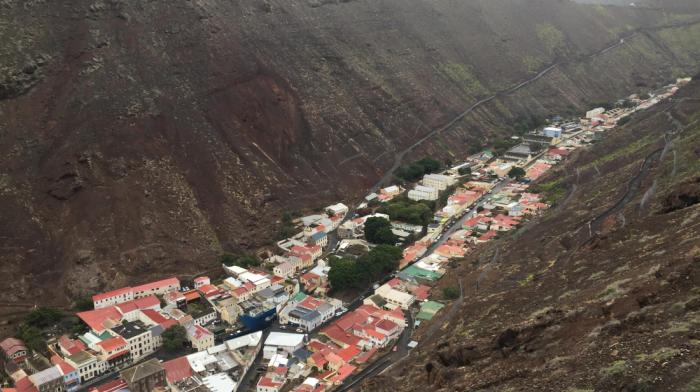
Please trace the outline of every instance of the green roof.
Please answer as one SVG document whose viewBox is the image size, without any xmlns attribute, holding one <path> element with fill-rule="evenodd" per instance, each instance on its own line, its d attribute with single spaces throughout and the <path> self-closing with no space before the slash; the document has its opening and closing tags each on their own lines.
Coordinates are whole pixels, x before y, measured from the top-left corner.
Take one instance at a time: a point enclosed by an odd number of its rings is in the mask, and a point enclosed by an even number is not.
<svg viewBox="0 0 700 392">
<path fill-rule="evenodd" d="M 444 305 L 434 301 L 428 301 L 423 303 L 421 307 L 421 311 L 431 311 L 436 312 L 446 305 Z"/>
<path fill-rule="evenodd" d="M 427 279 L 429 280 L 438 279 L 443 275 L 436 272 L 424 270 L 416 267 L 412 265 L 401 271 L 404 273 L 416 277 Z"/>
<path fill-rule="evenodd" d="M 95 335 L 101 340 L 103 340 L 103 341 L 111 338 L 113 336 L 106 330 L 99 334 Z"/>
<path fill-rule="evenodd" d="M 301 302 L 306 298 L 307 298 L 307 295 L 301 292 L 300 292 L 296 294 L 290 299 L 290 301 Z"/>
<path fill-rule="evenodd" d="M 431 320 L 435 315 L 434 313 L 430 313 L 421 311 L 416 316 L 417 319 L 427 320 Z"/>
<path fill-rule="evenodd" d="M 493 156 L 493 153 L 489 150 L 485 150 L 481 152 L 486 155 Z"/>
</svg>

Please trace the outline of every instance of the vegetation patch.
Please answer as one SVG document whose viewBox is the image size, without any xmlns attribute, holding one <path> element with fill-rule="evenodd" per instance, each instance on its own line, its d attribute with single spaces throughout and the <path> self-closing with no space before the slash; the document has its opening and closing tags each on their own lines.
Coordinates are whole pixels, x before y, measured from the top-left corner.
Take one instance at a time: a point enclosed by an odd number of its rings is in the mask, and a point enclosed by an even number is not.
<svg viewBox="0 0 700 392">
<path fill-rule="evenodd" d="M 603 369 L 603 372 L 606 377 L 616 377 L 622 374 L 626 369 L 626 361 L 622 360 L 612 363 L 614 364 L 610 367 Z"/>
<path fill-rule="evenodd" d="M 667 348 L 662 348 L 652 353 L 650 357 L 655 361 L 665 361 L 673 357 L 679 353 L 679 351 L 675 349 Z"/>
<path fill-rule="evenodd" d="M 629 281 L 631 279 L 625 279 L 613 283 L 606 287 L 606 289 L 599 293 L 596 297 L 596 299 L 602 299 L 607 301 L 611 299 L 618 298 L 626 292 L 620 286 Z"/>
</svg>

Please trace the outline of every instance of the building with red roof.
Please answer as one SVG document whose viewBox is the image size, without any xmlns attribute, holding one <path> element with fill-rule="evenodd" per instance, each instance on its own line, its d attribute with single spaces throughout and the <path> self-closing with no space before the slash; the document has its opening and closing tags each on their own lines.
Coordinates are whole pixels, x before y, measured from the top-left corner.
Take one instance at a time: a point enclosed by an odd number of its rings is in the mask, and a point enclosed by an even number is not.
<svg viewBox="0 0 700 392">
<path fill-rule="evenodd" d="M 161 324 L 167 321 L 165 317 L 155 310 L 151 309 L 145 309 L 141 311 L 142 316 L 141 320 L 148 325 L 152 325 Z"/>
<path fill-rule="evenodd" d="M 121 336 L 116 336 L 95 344 L 95 350 L 100 352 L 99 356 L 98 356 L 101 361 L 107 361 L 110 367 L 118 366 L 131 359 L 127 341 Z"/>
<path fill-rule="evenodd" d="M 120 377 L 118 379 L 98 387 L 94 390 L 97 392 L 117 392 L 124 391 L 128 392 L 130 389 L 125 379 Z"/>
<path fill-rule="evenodd" d="M 153 295 L 163 295 L 173 290 L 179 290 L 181 287 L 180 282 L 177 278 L 173 277 L 168 279 L 150 283 L 144 285 L 133 287 L 134 298 L 140 298 Z"/>
<path fill-rule="evenodd" d="M 57 355 L 53 355 L 51 358 L 51 363 L 59 367 L 60 372 L 62 373 L 65 385 L 65 391 L 70 392 L 76 389 L 80 386 L 80 382 L 79 371 L 72 366 L 65 362 L 61 357 Z"/>
<path fill-rule="evenodd" d="M 410 294 L 412 294 L 419 300 L 424 301 L 428 299 L 430 294 L 429 293 L 429 289 L 430 291 L 431 287 L 423 285 L 421 285 Z"/>
<path fill-rule="evenodd" d="M 211 283 L 210 278 L 206 276 L 202 276 L 194 279 L 194 285 L 195 289 L 197 289 L 204 285 L 208 285 Z"/>
<path fill-rule="evenodd" d="M 354 346 L 351 346 L 344 349 L 337 353 L 337 356 L 341 358 L 345 363 L 348 363 L 354 359 L 360 354 L 364 351 Z"/>
<path fill-rule="evenodd" d="M 265 377 L 261 377 L 258 383 L 257 388 L 257 392 L 278 392 L 283 385 L 283 383 L 274 381 L 272 378 Z"/>
<path fill-rule="evenodd" d="M 190 366 L 188 358 L 183 356 L 184 357 L 177 358 L 173 360 L 161 363 L 161 365 L 165 370 L 166 376 L 170 383 L 175 383 L 184 379 L 191 377 L 195 375 Z"/>
<path fill-rule="evenodd" d="M 85 350 L 87 347 L 81 340 L 77 339 L 73 341 L 69 339 L 67 335 L 64 335 L 58 338 L 58 343 L 60 347 L 62 353 L 66 356 L 72 355 L 76 353 Z"/>
<path fill-rule="evenodd" d="M 320 332 L 319 334 L 322 334 L 326 336 L 333 342 L 339 346 L 345 348 L 351 346 L 355 346 L 360 339 L 352 334 L 347 332 L 343 330 L 339 327 L 337 325 L 333 324 Z"/>
<path fill-rule="evenodd" d="M 337 370 L 336 374 L 329 379 L 329 381 L 336 385 L 339 385 L 358 368 L 354 366 L 348 365 L 344 365 Z"/>
<path fill-rule="evenodd" d="M 122 314 L 114 307 L 109 307 L 83 312 L 77 313 L 77 316 L 87 324 L 94 332 L 99 333 L 105 330 L 103 323 L 108 320 L 113 320 L 115 323 L 122 319 Z"/>
<path fill-rule="evenodd" d="M 30 377 L 25 377 L 21 379 L 14 382 L 15 389 L 19 392 L 35 392 L 39 390 L 34 386 L 34 385 L 29 378 Z"/>
<path fill-rule="evenodd" d="M 120 289 L 111 291 L 106 293 L 99 294 L 92 297 L 95 310 L 101 309 L 121 303 L 129 301 L 134 299 L 134 290 L 130 287 L 125 287 Z"/>
<path fill-rule="evenodd" d="M 489 231 L 482 235 L 483 236 L 478 237 L 477 242 L 479 243 L 483 243 L 488 241 L 494 237 L 498 234 L 498 231 L 493 230 L 489 230 Z"/>
<path fill-rule="evenodd" d="M 8 338 L 0 342 L 0 350 L 2 350 L 3 358 L 8 361 L 11 360 L 16 363 L 23 363 L 27 356 L 28 350 L 21 340 L 13 338 Z"/>
<path fill-rule="evenodd" d="M 209 348 L 214 346 L 214 335 L 197 324 L 187 328 L 187 334 L 186 336 L 189 341 L 192 342 L 192 347 L 197 349 L 197 351 L 203 351 Z"/>
</svg>

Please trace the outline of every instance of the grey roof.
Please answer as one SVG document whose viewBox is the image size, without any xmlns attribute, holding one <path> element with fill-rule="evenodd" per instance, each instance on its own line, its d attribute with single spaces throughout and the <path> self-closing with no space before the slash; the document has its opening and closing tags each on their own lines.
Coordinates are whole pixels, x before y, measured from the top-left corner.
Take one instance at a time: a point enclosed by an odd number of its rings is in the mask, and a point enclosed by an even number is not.
<svg viewBox="0 0 700 392">
<path fill-rule="evenodd" d="M 427 227 L 432 228 L 438 227 L 441 226 L 437 223 L 431 223 L 427 225 L 429 226 Z"/>
<path fill-rule="evenodd" d="M 409 275 L 402 272 L 397 272 L 396 274 L 396 278 L 408 282 L 418 285 L 418 283 L 416 279 L 412 276 Z"/>
<path fill-rule="evenodd" d="M 93 355 L 92 355 L 85 351 L 80 351 L 65 358 L 76 364 L 80 365 L 80 364 L 89 360 L 93 358 Z"/>
<path fill-rule="evenodd" d="M 301 317 L 301 320 L 307 321 L 311 321 L 321 317 L 321 316 L 318 310 L 314 310 L 306 314 Z"/>
<path fill-rule="evenodd" d="M 130 385 L 153 374 L 157 373 L 164 370 L 164 369 L 156 358 L 152 359 L 139 365 L 134 366 L 123 371 L 120 374 L 127 382 Z"/>
<path fill-rule="evenodd" d="M 267 299 L 273 297 L 275 294 L 271 288 L 269 287 L 266 288 L 257 292 L 257 296 L 258 295 L 263 298 Z"/>
<path fill-rule="evenodd" d="M 326 237 L 326 233 L 323 231 L 319 231 L 317 232 L 311 236 L 314 240 L 319 240 L 325 237 Z"/>
<path fill-rule="evenodd" d="M 33 369 L 38 372 L 46 370 L 52 366 L 48 360 L 44 356 L 40 354 L 36 354 L 32 357 L 26 359 L 29 366 Z"/>
<path fill-rule="evenodd" d="M 206 316 L 212 313 L 215 313 L 216 311 L 216 310 L 212 308 L 209 308 L 205 310 L 200 312 L 193 315 L 193 319 L 198 319 Z"/>
<path fill-rule="evenodd" d="M 33 379 L 34 383 L 37 387 L 63 377 L 63 375 L 59 369 L 59 365 L 56 365 L 40 372 L 34 374 L 30 377 Z"/>
<path fill-rule="evenodd" d="M 371 296 L 370 298 L 380 309 L 387 304 L 387 301 L 379 295 L 373 295 L 375 296 Z"/>
<path fill-rule="evenodd" d="M 132 338 L 148 332 L 148 329 L 142 327 L 134 322 L 128 322 L 128 323 L 112 328 L 112 331 L 126 339 L 130 339 Z"/>
<path fill-rule="evenodd" d="M 333 308 L 333 306 L 326 302 L 325 302 L 317 308 L 317 311 L 320 313 L 324 313 L 329 310 Z"/>
<path fill-rule="evenodd" d="M 269 287 L 272 291 L 277 292 L 281 290 L 284 290 L 285 287 L 279 284 L 276 284 Z"/>
<path fill-rule="evenodd" d="M 160 324 L 159 324 L 150 328 L 150 329 L 152 336 L 160 336 L 160 334 L 164 332 L 164 329 L 162 325 Z"/>
<path fill-rule="evenodd" d="M 375 193 L 372 193 L 367 196 L 364 198 L 368 201 L 370 201 L 378 197 L 379 196 Z"/>
<path fill-rule="evenodd" d="M 301 348 L 293 352 L 293 357 L 297 358 L 303 362 L 306 362 L 308 358 L 312 355 L 312 353 L 305 349 Z M 291 366 L 292 365 L 288 366 L 291 367 Z"/>
</svg>

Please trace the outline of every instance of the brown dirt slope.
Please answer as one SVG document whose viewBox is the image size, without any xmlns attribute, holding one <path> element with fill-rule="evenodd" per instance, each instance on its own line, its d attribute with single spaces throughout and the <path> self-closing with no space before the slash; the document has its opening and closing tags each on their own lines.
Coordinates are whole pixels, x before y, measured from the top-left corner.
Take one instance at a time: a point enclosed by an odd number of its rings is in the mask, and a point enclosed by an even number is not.
<svg viewBox="0 0 700 392">
<path fill-rule="evenodd" d="M 431 154 L 442 158 L 465 153 L 469 141 L 503 132 L 501 125 L 569 103 L 610 98 L 697 68 L 700 61 L 700 27 L 695 9 L 683 14 L 658 9 L 602 8 L 552 0 L 476 1 L 463 2 L 415 0 L 351 1 L 288 0 L 220 1 L 173 1 L 97 0 L 88 2 L 6 0 L 0 6 L 0 257 L 5 278 L 0 284 L 8 299 L 21 303 L 44 301 L 66 304 L 76 298 L 123 285 L 174 275 L 186 277 L 211 267 L 221 249 L 243 251 L 270 237 L 282 209 L 316 206 L 356 197 L 378 180 L 400 151 L 480 98 L 512 86 L 555 61 L 573 60 L 546 80 L 482 109 L 408 158 Z M 646 29 L 626 48 L 584 61 L 586 56 L 642 28 Z"/>
<path fill-rule="evenodd" d="M 674 97 L 641 114 L 599 143 L 581 152 L 534 184 L 556 203 L 563 203 L 577 181 L 576 168 L 581 168 L 577 191 L 568 203 L 537 218 L 537 224 L 517 238 L 504 239 L 498 246 L 501 254 L 476 292 L 475 281 L 485 268 L 477 263 L 482 250 L 450 270 L 437 289 L 460 281 L 466 289 L 464 304 L 429 337 L 423 325 L 413 337 L 421 342 L 411 355 L 380 376 L 364 381 L 359 391 L 698 391 L 698 346 L 700 342 L 700 110 L 700 81 L 692 82 Z M 631 179 L 639 173 L 644 158 L 652 154 L 651 167 L 630 201 L 618 212 L 602 222 L 600 231 L 591 237 L 589 223 L 621 200 Z M 682 124 L 681 130 L 668 139 L 674 141 L 665 154 L 657 150 L 665 146 L 663 135 L 678 128 L 667 113 Z M 448 306 L 432 321 L 438 323 Z"/>
</svg>

